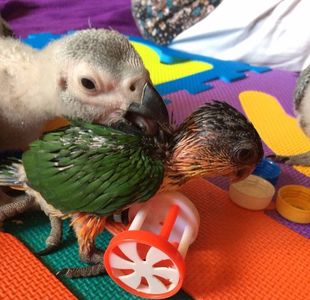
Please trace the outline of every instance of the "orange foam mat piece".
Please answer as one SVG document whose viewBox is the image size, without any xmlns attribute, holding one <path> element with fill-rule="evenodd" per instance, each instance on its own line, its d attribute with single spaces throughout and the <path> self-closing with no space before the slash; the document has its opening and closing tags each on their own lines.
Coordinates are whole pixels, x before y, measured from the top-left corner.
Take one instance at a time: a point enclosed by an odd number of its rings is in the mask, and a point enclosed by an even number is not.
<svg viewBox="0 0 310 300">
<path fill-rule="evenodd" d="M 77 299 L 45 266 L 20 242 L 16 238 L 9 234 L 0 232 L 0 300 L 41 300 L 45 299 L 62 300 L 68 300 Z"/>
<path fill-rule="evenodd" d="M 287 300 L 303 300 L 310 299 L 310 240 L 299 235 L 265 215 L 263 211 L 249 211 L 235 205 L 230 200 L 227 192 L 202 179 L 195 179 L 186 184 L 181 190 L 189 199 L 194 202 L 200 214 L 201 220 L 198 237 L 194 244 L 190 247 L 186 259 L 186 269 L 185 280 L 183 290 L 195 299 L 222 300 L 254 300 L 276 299 Z M 107 229 L 115 234 L 125 228 L 121 225 L 109 224 Z"/>
<path fill-rule="evenodd" d="M 189 182 L 181 191 L 194 202 L 200 212 L 201 222 L 198 238 L 191 247 L 186 258 L 187 266 L 184 290 L 196 299 L 253 299 L 257 300 L 262 299 L 300 300 L 309 299 L 310 291 L 310 241 L 271 219 L 261 211 L 257 212 L 243 209 L 237 206 L 230 201 L 228 193 L 202 179 Z"/>
</svg>

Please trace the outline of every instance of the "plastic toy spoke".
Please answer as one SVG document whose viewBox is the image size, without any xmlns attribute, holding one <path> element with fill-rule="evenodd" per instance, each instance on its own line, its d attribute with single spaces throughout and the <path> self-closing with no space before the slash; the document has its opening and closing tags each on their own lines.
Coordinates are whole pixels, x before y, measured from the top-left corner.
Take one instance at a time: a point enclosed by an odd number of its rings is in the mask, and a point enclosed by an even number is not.
<svg viewBox="0 0 310 300">
<path fill-rule="evenodd" d="M 132 261 L 136 263 L 137 263 L 142 260 L 138 253 L 137 249 L 137 245 L 136 242 L 126 242 L 119 245 L 120 250 Z"/>
<path fill-rule="evenodd" d="M 155 293 L 153 294 L 159 293 L 163 293 L 167 292 L 167 286 L 159 279 L 155 277 L 151 274 L 147 274 L 149 275 L 145 276 L 146 279 L 149 287 L 148 288 L 148 292 L 151 293 Z"/>
<path fill-rule="evenodd" d="M 158 276 L 169 279 L 170 282 L 174 284 L 178 284 L 177 283 L 179 279 L 179 273 L 177 269 L 173 267 L 170 268 L 164 267 L 153 268 L 153 275 Z"/>
<path fill-rule="evenodd" d="M 146 258 L 146 262 L 147 260 L 148 264 L 154 265 L 154 264 L 163 260 L 166 260 L 170 258 L 163 252 L 157 248 L 153 247 L 151 247 L 147 253 Z"/>
<path fill-rule="evenodd" d="M 116 254 L 114 253 L 112 253 L 111 256 L 111 265 L 113 268 L 120 269 L 124 269 L 128 268 L 129 269 L 133 269 L 134 267 L 134 263 L 128 260 L 122 258 Z"/>
<path fill-rule="evenodd" d="M 121 276 L 119 278 L 121 281 L 130 287 L 135 289 L 139 286 L 141 282 L 141 278 L 140 275 L 135 272 L 132 273 L 127 275 Z"/>
</svg>

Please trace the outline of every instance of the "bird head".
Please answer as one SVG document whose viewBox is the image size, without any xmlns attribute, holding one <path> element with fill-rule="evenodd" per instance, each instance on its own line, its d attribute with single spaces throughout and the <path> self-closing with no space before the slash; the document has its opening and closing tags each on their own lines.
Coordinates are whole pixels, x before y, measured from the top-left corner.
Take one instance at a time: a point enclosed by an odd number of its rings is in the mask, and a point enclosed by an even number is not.
<svg viewBox="0 0 310 300">
<path fill-rule="evenodd" d="M 66 111 L 66 117 L 73 119 L 77 118 L 108 125 L 120 120 L 125 114 L 134 115 L 137 122 L 148 134 L 154 134 L 158 124 L 168 124 L 169 119 L 167 110 L 162 98 L 155 89 L 151 82 L 149 73 L 145 68 L 141 58 L 125 36 L 115 31 L 102 29 L 90 29 L 80 31 L 54 42 L 54 48 L 57 54 L 57 62 L 60 70 L 58 80 L 59 93 L 62 107 L 62 111 Z"/>
<path fill-rule="evenodd" d="M 252 124 L 238 111 L 226 103 L 214 101 L 213 103 L 206 104 L 190 115 L 176 131 L 173 138 L 171 154 L 169 161 L 170 168 L 173 170 L 171 173 L 184 180 L 197 176 L 226 176 L 233 182 L 241 180 L 248 176 L 254 169 L 257 163 L 261 160 L 263 153 L 262 142 L 257 132 Z"/>
</svg>

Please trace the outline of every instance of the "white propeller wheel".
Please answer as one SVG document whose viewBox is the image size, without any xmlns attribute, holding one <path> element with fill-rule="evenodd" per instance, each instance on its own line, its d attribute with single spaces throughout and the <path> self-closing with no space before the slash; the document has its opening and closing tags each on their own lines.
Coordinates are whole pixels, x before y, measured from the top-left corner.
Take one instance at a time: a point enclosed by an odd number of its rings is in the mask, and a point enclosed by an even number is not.
<svg viewBox="0 0 310 300">
<path fill-rule="evenodd" d="M 175 247 L 161 237 L 149 232 L 135 231 L 127 231 L 119 234 L 111 240 L 110 244 L 105 253 L 104 262 L 108 273 L 115 282 L 126 290 L 136 295 L 144 297 L 160 299 L 165 298 L 174 294 L 179 290 L 182 284 L 184 276 L 184 261 L 182 257 Z"/>
</svg>

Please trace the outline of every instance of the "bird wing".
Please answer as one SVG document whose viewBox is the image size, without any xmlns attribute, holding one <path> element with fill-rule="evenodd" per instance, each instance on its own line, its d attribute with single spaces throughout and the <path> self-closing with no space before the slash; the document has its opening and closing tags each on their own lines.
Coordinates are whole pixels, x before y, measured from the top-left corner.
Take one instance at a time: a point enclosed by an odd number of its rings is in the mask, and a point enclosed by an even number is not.
<svg viewBox="0 0 310 300">
<path fill-rule="evenodd" d="M 43 139 L 32 143 L 29 150 L 23 154 L 22 159 L 29 185 L 41 194 L 47 202 L 64 213 L 69 213 L 77 211 L 107 215 L 126 207 L 136 201 L 141 202 L 148 200 L 158 189 L 163 179 L 164 169 L 162 161 L 152 158 L 146 150 L 141 137 L 137 135 L 129 134 L 106 127 L 87 123 L 82 126 L 70 126 L 44 135 Z"/>
</svg>

